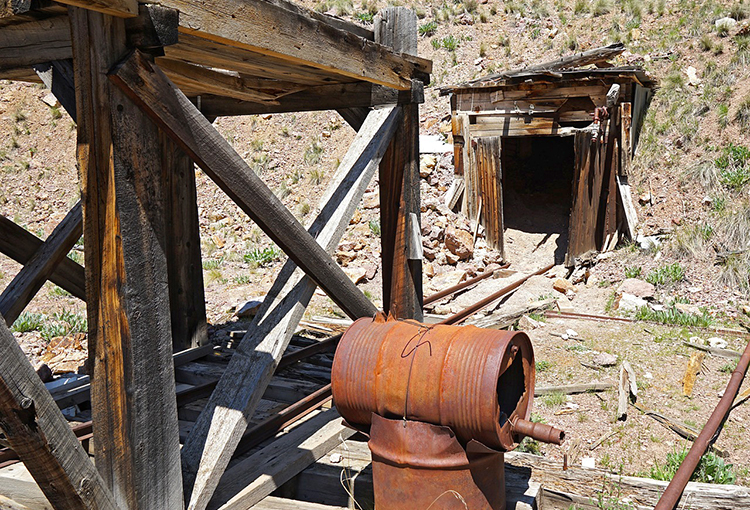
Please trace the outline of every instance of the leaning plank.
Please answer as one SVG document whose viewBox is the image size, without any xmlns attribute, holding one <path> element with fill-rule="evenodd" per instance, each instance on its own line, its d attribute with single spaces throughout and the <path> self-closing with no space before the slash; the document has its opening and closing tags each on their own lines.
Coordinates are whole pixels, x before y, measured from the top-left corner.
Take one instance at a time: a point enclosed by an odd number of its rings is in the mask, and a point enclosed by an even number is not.
<svg viewBox="0 0 750 510">
<path fill-rule="evenodd" d="M 56 60 L 69 59 L 72 55 L 72 50 L 70 34 L 70 26 L 66 16 L 51 18 L 3 27 L 0 31 L 0 69 L 27 68 L 33 65 Z"/>
<path fill-rule="evenodd" d="M 186 495 L 192 493 L 189 508 L 201 509 L 205 507 L 247 426 L 316 288 L 316 284 L 290 261 L 282 269 L 222 377 L 217 388 L 193 428 L 182 450 L 183 474 Z M 335 249 L 375 172 L 395 129 L 402 112 L 398 107 L 373 110 L 368 116 L 340 165 L 318 207 L 319 213 L 308 230 L 327 253 Z"/>
<path fill-rule="evenodd" d="M 9 327 L 13 323 L 47 280 L 52 272 L 72 248 L 80 237 L 82 232 L 82 215 L 81 202 L 79 201 L 58 225 L 31 259 L 19 272 L 4 290 L 0 296 L 0 311 Z"/>
<path fill-rule="evenodd" d="M 598 508 L 595 502 L 603 487 L 616 487 L 620 500 L 627 498 L 639 508 L 644 507 L 653 508 L 669 482 L 635 477 L 617 475 L 601 469 L 570 466 L 563 470 L 563 462 L 524 453 L 510 452 L 505 455 L 506 464 L 531 469 L 531 481 L 540 482 L 544 491 L 543 500 L 545 509 L 568 509 L 573 503 L 593 501 L 592 508 Z M 687 487 L 677 508 L 699 508 L 703 510 L 726 510 L 743 507 L 750 496 L 750 488 L 733 485 L 722 485 L 692 482 Z M 565 495 L 574 495 L 580 498 L 564 503 Z M 551 498 L 557 492 L 561 497 Z"/>
<path fill-rule="evenodd" d="M 301 471 L 337 446 L 356 432 L 343 425 L 340 417 L 335 409 L 323 411 L 292 430 L 263 449 L 226 471 L 209 508 L 225 510 L 245 510 L 261 500 Z"/>
<path fill-rule="evenodd" d="M 299 7 L 288 9 L 282 6 L 285 2 L 278 0 L 274 2 L 260 1 L 227 0 L 212 3 L 210 11 L 202 0 L 164 0 L 163 5 L 178 9 L 180 13 L 180 31 L 285 60 L 294 65 L 304 65 L 351 78 L 367 81 L 402 90 L 411 88 L 411 78 L 431 71 L 429 61 L 407 59 L 383 46 L 318 20 L 306 14 L 306 9 Z"/>
<path fill-rule="evenodd" d="M 252 507 L 253 510 L 349 510 L 344 507 L 333 506 L 283 498 L 271 496 L 268 496 Z"/>
<path fill-rule="evenodd" d="M 20 264 L 27 264 L 43 244 L 43 241 L 12 221 L 0 215 L 0 251 Z M 84 270 L 82 266 L 69 258 L 65 257 L 49 277 L 51 281 L 76 297 L 82 300 L 86 300 Z"/>
<path fill-rule="evenodd" d="M 9 444 L 25 464 L 56 510 L 68 509 L 77 510 L 83 508 L 114 509 L 118 507 L 102 479 L 84 451 L 48 392 L 25 356 L 9 329 L 0 320 L 0 368 L 0 426 Z"/>
<path fill-rule="evenodd" d="M 96 426 L 96 465 L 120 505 L 131 510 L 182 510 L 182 487 L 169 303 L 163 192 L 161 178 L 162 150 L 157 127 L 116 87 L 107 79 L 106 72 L 126 52 L 124 20 L 71 6 L 70 13 L 73 40 L 78 124 L 77 156 L 83 189 L 86 270 L 88 294 L 89 353 L 92 376 L 92 418 Z"/>
<path fill-rule="evenodd" d="M 351 317 L 361 317 L 375 314 L 375 308 L 343 271 L 306 231 L 297 220 L 201 113 L 158 68 L 153 65 L 137 50 L 133 55 L 116 67 L 110 77 L 125 93 L 163 128 L 220 187 L 236 203 L 257 223 L 259 227 L 341 307 Z"/>
</svg>

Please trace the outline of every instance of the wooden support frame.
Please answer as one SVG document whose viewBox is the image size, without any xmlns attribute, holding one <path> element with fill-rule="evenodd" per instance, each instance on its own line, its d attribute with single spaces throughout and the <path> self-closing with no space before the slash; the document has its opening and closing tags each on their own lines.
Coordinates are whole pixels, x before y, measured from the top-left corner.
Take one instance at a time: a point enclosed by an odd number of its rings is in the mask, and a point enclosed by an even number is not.
<svg viewBox="0 0 750 510">
<path fill-rule="evenodd" d="M 206 507 L 260 400 L 316 288 L 316 284 L 290 261 L 283 268 L 230 362 L 218 385 L 194 426 L 182 450 L 185 493 L 190 494 L 189 509 L 202 510 Z M 318 207 L 320 212 L 308 230 L 328 254 L 335 249 L 374 174 L 401 117 L 400 107 L 392 107 L 373 111 L 369 115 L 340 165 Z"/>
<path fill-rule="evenodd" d="M 179 442 L 168 293 L 167 266 L 164 250 L 165 237 L 163 191 L 161 184 L 161 148 L 157 129 L 104 74 L 126 51 L 124 22 L 120 19 L 74 7 L 69 10 L 73 38 L 78 124 L 78 161 L 82 178 L 88 308 L 92 409 L 95 434 L 107 440 L 97 443 L 96 464 L 119 505 L 130 510 L 182 510 L 182 484 L 179 466 Z"/>
<path fill-rule="evenodd" d="M 67 421 L 63 416 L 4 322 L 0 320 L 0 426 L 9 444 L 25 464 L 55 510 L 78 510 L 82 509 L 113 510 L 118 508 L 114 498 L 68 425 Z"/>
<path fill-rule="evenodd" d="M 58 16 L 4 27 L 0 31 L 0 71 L 9 69 L 22 68 L 29 68 L 35 65 L 57 60 L 71 59 L 72 53 L 70 38 L 70 26 L 66 16 Z"/>
<path fill-rule="evenodd" d="M 187 152 L 190 156 L 234 202 L 238 204 L 281 249 L 320 286 L 347 315 L 354 318 L 373 315 L 376 309 L 343 271 L 306 231 L 302 226 L 203 115 L 157 66 L 151 63 L 137 50 L 127 59 L 119 64 L 110 75 L 111 80 L 116 84 Z"/>
<path fill-rule="evenodd" d="M 422 260 L 408 258 L 408 241 L 415 233 L 421 245 L 420 217 L 419 134 L 419 116 L 418 103 L 403 106 L 404 115 L 400 126 L 380 166 L 380 190 L 383 293 L 384 310 L 396 317 L 423 320 L 422 304 Z M 375 29 L 376 41 L 392 47 L 398 52 L 416 55 L 417 47 L 416 16 L 410 9 L 399 7 L 390 7 L 378 14 L 375 19 Z"/>
</svg>

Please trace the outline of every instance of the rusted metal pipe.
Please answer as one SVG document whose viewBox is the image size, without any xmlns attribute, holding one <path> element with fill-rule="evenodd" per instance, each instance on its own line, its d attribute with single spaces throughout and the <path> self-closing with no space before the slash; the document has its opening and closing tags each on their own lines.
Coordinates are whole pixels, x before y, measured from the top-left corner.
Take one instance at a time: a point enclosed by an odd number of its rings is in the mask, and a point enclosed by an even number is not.
<svg viewBox="0 0 750 510">
<path fill-rule="evenodd" d="M 550 443 L 560 445 L 564 439 L 565 435 L 564 431 L 543 423 L 538 423 L 519 418 L 513 422 L 512 427 L 514 432 L 546 443 Z"/>
<path fill-rule="evenodd" d="M 475 304 L 443 320 L 438 324 L 456 324 L 460 323 L 467 318 L 488 306 L 502 297 L 516 289 L 532 277 L 543 274 L 553 268 L 555 264 L 552 264 L 515 282 L 507 286 L 493 294 L 481 300 Z"/>
<path fill-rule="evenodd" d="M 654 510 L 672 510 L 676 507 L 689 480 L 706 450 L 718 437 L 719 430 L 728 416 L 734 399 L 739 391 L 741 385 L 747 371 L 750 360 L 750 342 L 749 342 L 730 378 L 729 382 L 723 395 L 712 414 L 701 431 L 673 478 L 663 493 Z"/>
<path fill-rule="evenodd" d="M 472 278 L 431 295 L 425 298 L 423 302 L 423 306 L 431 303 L 460 291 L 473 285 L 495 274 L 497 271 L 490 271 L 478 275 Z M 506 269 L 511 265 L 507 263 L 499 267 L 498 270 Z"/>
</svg>

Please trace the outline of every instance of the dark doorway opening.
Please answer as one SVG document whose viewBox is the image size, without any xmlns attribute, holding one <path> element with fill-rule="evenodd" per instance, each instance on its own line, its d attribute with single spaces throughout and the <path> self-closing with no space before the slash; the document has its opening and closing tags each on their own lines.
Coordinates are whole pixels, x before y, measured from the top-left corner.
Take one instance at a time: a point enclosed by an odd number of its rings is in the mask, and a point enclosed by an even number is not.
<svg viewBox="0 0 750 510">
<path fill-rule="evenodd" d="M 532 243 L 526 250 L 524 246 L 518 247 L 528 255 L 535 253 L 537 249 L 555 239 L 554 259 L 556 263 L 563 263 L 567 248 L 569 219 L 572 205 L 572 190 L 575 164 L 574 137 L 527 137 L 506 137 L 502 139 L 501 163 L 503 184 L 503 208 L 505 229 L 518 231 L 518 237 L 523 239 L 523 233 L 532 234 L 545 234 L 540 240 L 538 236 L 529 237 L 528 243 L 521 241 L 520 245 Z"/>
</svg>

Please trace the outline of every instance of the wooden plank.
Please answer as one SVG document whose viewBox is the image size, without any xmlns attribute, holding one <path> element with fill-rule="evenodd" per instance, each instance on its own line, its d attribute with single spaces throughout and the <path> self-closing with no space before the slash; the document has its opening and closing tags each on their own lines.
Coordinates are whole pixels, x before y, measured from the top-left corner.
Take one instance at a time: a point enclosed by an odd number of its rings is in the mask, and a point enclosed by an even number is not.
<svg viewBox="0 0 750 510">
<path fill-rule="evenodd" d="M 208 344 L 205 296 L 201 256 L 200 234 L 194 164 L 186 154 L 160 130 L 159 134 L 163 160 L 161 165 L 163 186 L 165 192 L 166 228 L 166 236 L 167 242 L 165 247 L 168 275 L 173 351 L 179 351 Z"/>
<path fill-rule="evenodd" d="M 72 248 L 81 236 L 82 232 L 82 209 L 80 200 L 56 227 L 39 249 L 8 285 L 0 295 L 0 313 L 10 327 L 47 280 L 53 271 Z"/>
<path fill-rule="evenodd" d="M 183 474 L 186 494 L 191 494 L 189 509 L 204 509 L 246 428 L 248 423 L 316 289 L 314 282 L 290 261 L 285 264 L 232 358 L 218 385 L 197 421 L 182 450 Z M 328 254 L 335 249 L 374 174 L 390 140 L 394 133 L 401 114 L 398 106 L 371 111 L 344 158 L 317 208 L 319 212 L 308 231 Z"/>
<path fill-rule="evenodd" d="M 701 370 L 703 361 L 705 358 L 705 352 L 696 352 L 691 355 L 684 375 L 682 379 L 683 395 L 687 397 L 691 397 L 697 376 Z"/>
<path fill-rule="evenodd" d="M 0 69 L 27 68 L 31 66 L 56 60 L 70 59 L 72 55 L 72 50 L 70 34 L 70 27 L 67 16 L 60 16 L 3 27 L 0 31 Z"/>
<path fill-rule="evenodd" d="M 379 176 L 381 224 L 381 249 L 384 311 L 398 318 L 410 318 L 422 321 L 423 316 L 422 260 L 409 260 L 407 253 L 408 219 L 413 213 L 418 227 L 421 222 L 419 162 L 419 108 L 417 103 L 403 106 L 403 119 L 381 163 Z M 401 7 L 389 7 L 377 14 L 374 21 L 376 41 L 392 48 L 399 53 L 417 55 L 416 15 L 409 9 Z"/>
<path fill-rule="evenodd" d="M 233 510 L 247 509 L 261 500 L 301 471 L 340 444 L 356 432 L 344 425 L 335 409 L 329 409 L 321 412 L 290 431 L 263 449 L 226 471 L 208 508 L 212 509 Z"/>
<path fill-rule="evenodd" d="M 596 382 L 592 383 L 586 383 L 556 386 L 541 386 L 535 388 L 535 396 L 545 395 L 555 393 L 571 394 L 602 391 L 607 391 L 614 388 L 614 384 L 603 382 Z"/>
<path fill-rule="evenodd" d="M 82 179 L 87 282 L 88 294 L 89 351 L 92 373 L 92 415 L 97 434 L 96 465 L 120 505 L 131 510 L 182 510 L 182 484 L 179 466 L 179 433 L 176 404 L 169 305 L 167 264 L 164 250 L 165 238 L 163 191 L 161 184 L 161 150 L 157 128 L 124 94 L 107 79 L 106 72 L 126 52 L 124 20 L 87 10 L 70 7 L 72 37 L 76 41 L 74 58 L 78 120 L 78 162 Z"/>
<path fill-rule="evenodd" d="M 272 496 L 268 496 L 252 507 L 253 510 L 349 510 L 345 507 L 336 507 L 303 501 L 295 500 Z"/>
<path fill-rule="evenodd" d="M 99 12 L 113 16 L 125 18 L 134 17 L 138 15 L 138 4 L 137 0 L 56 0 L 60 3 L 76 7 Z"/>
<path fill-rule="evenodd" d="M 0 407 L 0 426 L 10 447 L 15 451 L 28 468 L 52 505 L 56 510 L 89 508 L 94 509 L 114 509 L 119 508 L 111 493 L 84 451 L 48 392 L 19 346 L 10 330 L 0 320 Z"/>
<path fill-rule="evenodd" d="M 343 271 L 315 241 L 275 195 L 262 181 L 202 114 L 159 69 L 149 63 L 140 52 L 136 52 L 116 67 L 110 78 L 139 106 L 168 133 L 229 197 L 243 209 L 274 242 L 300 267 L 351 317 L 369 316 L 375 313 L 375 308 Z"/>
<path fill-rule="evenodd" d="M 166 0 L 161 4 L 180 10 L 181 33 L 197 34 L 208 39 L 232 46 L 275 57 L 296 65 L 305 65 L 323 70 L 329 73 L 367 81 L 402 90 L 408 90 L 411 86 L 411 78 L 431 72 L 431 64 L 427 61 L 410 61 L 381 45 L 334 27 L 307 14 L 305 9 L 299 6 L 287 9 L 283 0 L 272 2 L 229 0 L 212 4 L 210 10 L 201 0 Z"/>
<path fill-rule="evenodd" d="M 360 109 L 383 106 L 400 105 L 425 102 L 421 82 L 415 82 L 416 87 L 409 91 L 398 91 L 367 83 L 362 82 L 315 86 L 275 99 L 277 104 L 250 102 L 213 96 L 201 96 L 201 111 L 206 115 L 222 116 L 268 114 L 290 112 L 353 109 Z M 359 113 L 357 119 L 365 119 Z"/>
<path fill-rule="evenodd" d="M 628 183 L 628 178 L 624 176 L 615 175 L 618 195 L 618 203 L 622 204 L 622 208 L 624 219 L 623 224 L 625 228 L 623 230 L 628 238 L 631 240 L 635 240 L 637 233 L 637 227 L 638 223 L 637 212 L 632 201 L 631 189 Z"/>
<path fill-rule="evenodd" d="M 617 497 L 621 500 L 627 498 L 641 508 L 653 508 L 669 482 L 621 475 L 597 468 L 584 468 L 577 466 L 568 466 L 565 470 L 561 461 L 524 453 L 508 452 L 505 457 L 506 466 L 511 465 L 531 471 L 531 480 L 541 484 L 544 492 L 542 498 L 542 508 L 567 510 L 573 504 L 583 504 L 585 508 L 596 508 L 597 494 L 601 493 L 602 487 L 617 487 Z M 689 482 L 677 508 L 699 508 L 703 510 L 725 510 L 743 507 L 750 496 L 750 488 L 733 485 L 724 485 Z M 580 499 L 568 497 L 578 495 Z"/>
<path fill-rule="evenodd" d="M 0 251 L 21 264 L 27 264 L 43 244 L 42 240 L 10 220 L 0 215 Z M 65 256 L 49 277 L 51 281 L 76 297 L 82 300 L 86 300 L 84 268 L 79 264 Z"/>
<path fill-rule="evenodd" d="M 477 191 L 482 200 L 484 212 L 481 218 L 481 223 L 485 228 L 485 237 L 488 245 L 498 250 L 504 259 L 504 247 L 503 236 L 504 232 L 501 155 L 501 145 L 499 137 L 472 138 L 472 142 L 476 141 L 476 147 L 473 151 L 475 156 L 475 163 L 479 180 Z"/>
</svg>

